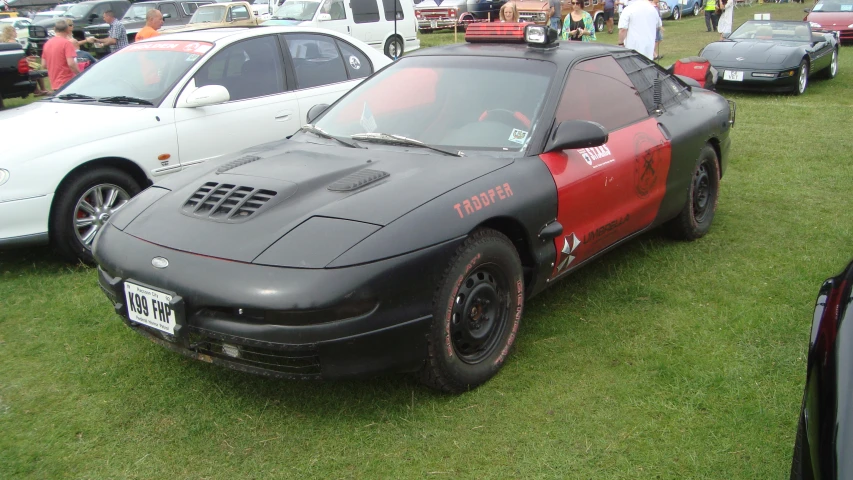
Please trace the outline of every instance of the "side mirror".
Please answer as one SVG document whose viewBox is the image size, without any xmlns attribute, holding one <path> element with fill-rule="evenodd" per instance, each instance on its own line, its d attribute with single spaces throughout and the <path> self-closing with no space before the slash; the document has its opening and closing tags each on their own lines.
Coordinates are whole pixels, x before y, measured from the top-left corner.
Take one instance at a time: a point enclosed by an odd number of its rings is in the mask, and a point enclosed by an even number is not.
<svg viewBox="0 0 853 480">
<path fill-rule="evenodd" d="M 90 22 L 93 21 L 98 18 L 98 15 L 94 13 L 91 13 L 88 17 Z"/>
<path fill-rule="evenodd" d="M 317 16 L 317 20 L 320 21 L 329 21 L 332 19 L 330 14 L 326 13 L 321 13 Z"/>
<path fill-rule="evenodd" d="M 171 14 L 169 13 L 163 13 L 162 16 L 163 19 L 166 19 L 171 18 Z"/>
<path fill-rule="evenodd" d="M 185 105 L 192 108 L 207 106 L 226 102 L 230 99 L 230 95 L 227 89 L 220 85 L 209 85 L 198 88 L 188 95 Z"/>
<path fill-rule="evenodd" d="M 547 152 L 560 151 L 568 149 L 588 148 L 593 147 L 600 146 L 606 143 L 608 139 L 608 131 L 601 125 L 594 122 L 579 120 L 568 120 L 560 123 L 548 140 L 545 151 Z"/>
<path fill-rule="evenodd" d="M 311 123 L 323 113 L 330 106 L 327 104 L 318 104 L 310 108 L 307 114 L 307 123 Z"/>
</svg>

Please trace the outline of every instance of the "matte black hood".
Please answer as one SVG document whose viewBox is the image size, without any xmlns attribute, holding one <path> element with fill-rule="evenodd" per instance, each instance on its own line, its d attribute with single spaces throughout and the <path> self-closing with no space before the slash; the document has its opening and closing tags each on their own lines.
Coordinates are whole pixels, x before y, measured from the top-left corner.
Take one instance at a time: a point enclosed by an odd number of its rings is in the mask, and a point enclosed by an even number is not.
<svg viewBox="0 0 853 480">
<path fill-rule="evenodd" d="M 758 68 L 765 64 L 769 67 L 777 67 L 784 68 L 783 63 L 795 52 L 803 48 L 803 42 L 790 42 L 745 40 L 743 41 L 723 41 L 715 42 L 706 46 L 701 55 L 711 61 L 712 65 L 739 66 L 746 68 Z"/>
<path fill-rule="evenodd" d="M 125 232 L 150 242 L 174 249 L 249 263 L 276 241 L 303 222 L 314 216 L 349 220 L 381 227 L 434 198 L 465 183 L 512 163 L 512 159 L 489 157 L 454 157 L 437 155 L 424 149 L 383 148 L 357 149 L 288 141 L 270 150 L 250 150 L 203 167 L 207 172 L 193 180 L 176 185 L 168 180 L 162 183 L 172 190 L 146 209 L 125 228 Z M 219 212 L 212 212 L 209 208 L 221 201 Z M 253 191 L 258 193 L 258 198 L 246 199 Z M 227 199 L 222 197 L 230 191 L 237 192 Z M 220 194 L 210 197 L 210 191 L 218 189 Z"/>
</svg>

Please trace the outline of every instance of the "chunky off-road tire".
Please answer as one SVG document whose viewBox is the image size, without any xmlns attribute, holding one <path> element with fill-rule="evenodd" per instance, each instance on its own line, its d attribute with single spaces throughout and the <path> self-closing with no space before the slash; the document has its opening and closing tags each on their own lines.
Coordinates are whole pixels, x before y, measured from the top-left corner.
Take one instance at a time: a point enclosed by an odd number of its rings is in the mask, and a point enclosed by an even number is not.
<svg viewBox="0 0 853 480">
<path fill-rule="evenodd" d="M 384 51 L 385 55 L 392 59 L 396 59 L 399 58 L 403 55 L 404 47 L 402 39 L 398 36 L 391 35 L 386 42 L 384 47 Z"/>
<path fill-rule="evenodd" d="M 49 233 L 52 246 L 67 260 L 73 262 L 80 261 L 90 264 L 94 263 L 91 250 L 91 245 L 95 235 L 106 223 L 111 215 L 124 206 L 129 199 L 139 193 L 141 187 L 129 174 L 116 168 L 100 167 L 75 174 L 66 181 L 58 192 L 50 218 Z"/>
<path fill-rule="evenodd" d="M 805 93 L 807 89 L 809 80 L 809 64 L 807 60 L 803 59 L 798 67 L 797 82 L 794 87 L 793 91 L 795 95 L 801 95 Z"/>
<path fill-rule="evenodd" d="M 508 238 L 495 230 L 483 229 L 475 232 L 461 245 L 448 265 L 443 278 L 436 291 L 433 304 L 433 319 L 428 338 L 428 357 L 420 373 L 421 381 L 432 388 L 451 393 L 458 393 L 475 388 L 490 379 L 500 370 L 515 340 L 523 311 L 524 285 L 522 266 L 517 252 Z"/>
<path fill-rule="evenodd" d="M 711 146 L 706 144 L 701 151 L 694 167 L 685 207 L 677 216 L 666 224 L 666 229 L 672 237 L 682 240 L 695 240 L 705 235 L 710 229 L 716 210 L 719 194 L 719 185 L 720 181 L 719 162 L 715 150 Z"/>
</svg>

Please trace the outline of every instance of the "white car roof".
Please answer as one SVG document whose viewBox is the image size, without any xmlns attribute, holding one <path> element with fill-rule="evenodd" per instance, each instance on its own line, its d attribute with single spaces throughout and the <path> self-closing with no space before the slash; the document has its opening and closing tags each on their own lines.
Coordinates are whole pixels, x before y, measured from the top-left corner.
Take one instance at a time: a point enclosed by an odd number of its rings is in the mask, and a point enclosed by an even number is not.
<svg viewBox="0 0 853 480">
<path fill-rule="evenodd" d="M 159 36 L 143 40 L 141 42 L 159 42 L 169 40 L 194 41 L 201 41 L 215 43 L 225 39 L 229 41 L 234 41 L 258 35 L 263 35 L 273 33 L 317 33 L 337 36 L 353 43 L 359 42 L 353 37 L 326 29 L 292 26 L 260 26 L 256 27 L 224 27 L 172 33 L 167 30 L 162 32 Z"/>
</svg>

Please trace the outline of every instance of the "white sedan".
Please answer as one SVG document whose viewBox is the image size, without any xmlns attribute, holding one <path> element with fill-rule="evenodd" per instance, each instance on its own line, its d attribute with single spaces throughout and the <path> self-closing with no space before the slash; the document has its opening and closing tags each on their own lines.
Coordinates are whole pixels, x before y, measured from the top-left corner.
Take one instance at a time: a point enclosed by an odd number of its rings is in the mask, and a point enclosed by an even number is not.
<svg viewBox="0 0 853 480">
<path fill-rule="evenodd" d="M 50 98 L 0 113 L 0 131 L 14 132 L 14 139 L 4 143 L 0 166 L 0 247 L 50 242 L 65 258 L 90 262 L 92 241 L 99 228 L 132 197 L 161 176 L 255 145 L 289 137 L 305 124 L 308 111 L 317 104 L 331 104 L 365 78 L 391 62 L 382 53 L 355 39 L 327 30 L 293 27 L 213 29 L 164 35 L 130 45 L 89 68 Z"/>
</svg>

